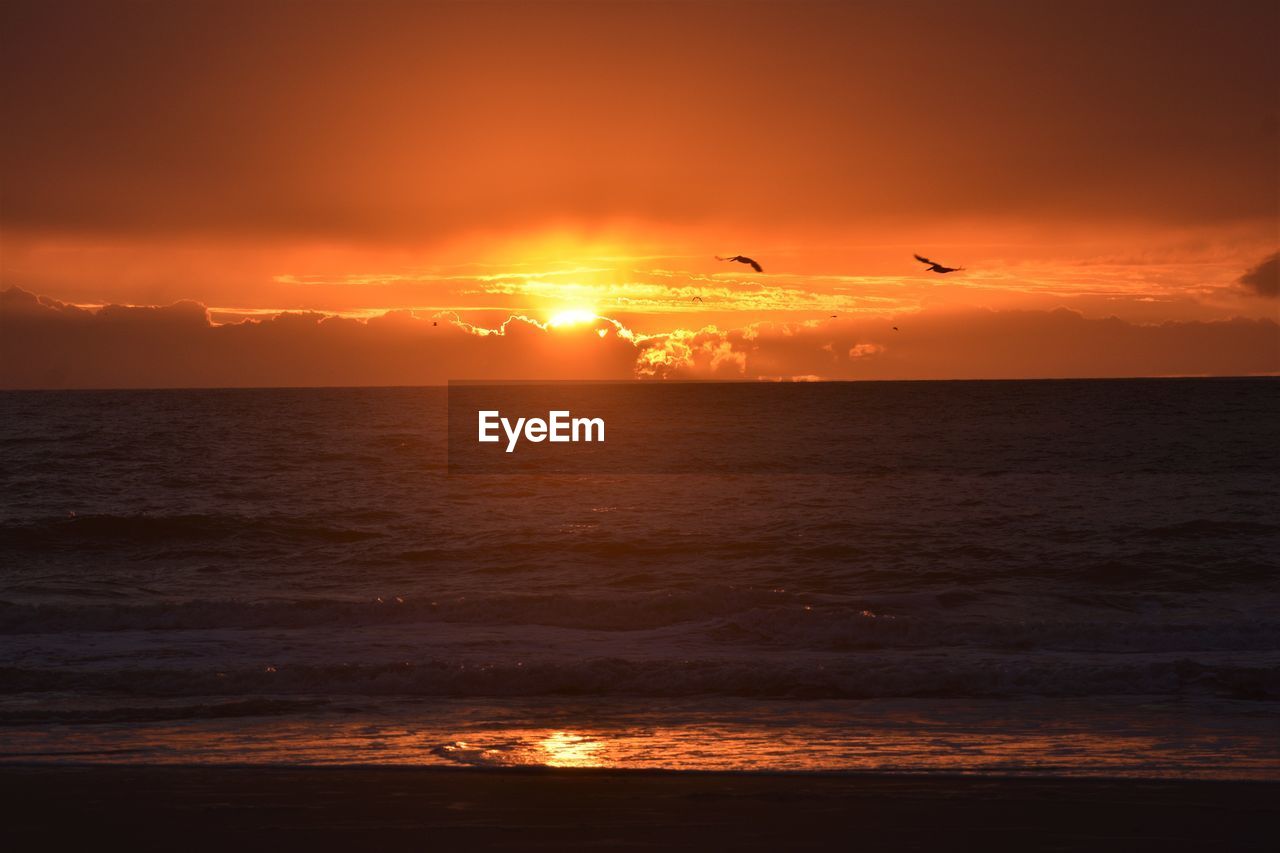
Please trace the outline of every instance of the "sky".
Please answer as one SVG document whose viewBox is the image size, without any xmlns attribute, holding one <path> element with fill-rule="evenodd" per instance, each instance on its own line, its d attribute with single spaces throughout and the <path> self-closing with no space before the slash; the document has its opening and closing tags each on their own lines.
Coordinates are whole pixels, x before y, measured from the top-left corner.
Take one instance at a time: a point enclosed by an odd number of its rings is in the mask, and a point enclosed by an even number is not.
<svg viewBox="0 0 1280 853">
<path fill-rule="evenodd" d="M 0 291 L 0 386 L 431 384 L 453 378 L 941 378 L 1280 373 L 1276 251 L 1280 248 L 1280 61 L 1274 48 L 1280 17 L 1275 5 L 1250 2 L 546 3 L 8 2 L 0 10 Z M 938 276 L 912 258 L 916 253 L 964 270 Z M 715 258 L 738 254 L 758 259 L 764 272 Z"/>
</svg>

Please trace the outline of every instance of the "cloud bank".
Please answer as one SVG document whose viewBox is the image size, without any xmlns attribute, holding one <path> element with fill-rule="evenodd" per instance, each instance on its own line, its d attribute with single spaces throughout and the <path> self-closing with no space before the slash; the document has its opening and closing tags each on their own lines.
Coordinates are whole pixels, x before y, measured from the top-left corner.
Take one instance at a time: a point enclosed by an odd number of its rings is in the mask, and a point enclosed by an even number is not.
<svg viewBox="0 0 1280 853">
<path fill-rule="evenodd" d="M 1280 252 L 1276 252 L 1265 258 L 1255 266 L 1246 271 L 1238 280 L 1238 284 L 1242 286 L 1246 291 L 1265 297 L 1276 298 L 1280 295 Z"/>
<path fill-rule="evenodd" d="M 441 384 L 451 379 L 908 379 L 1025 378 L 1280 374 L 1280 326 L 1273 320 L 1240 319 L 1143 325 L 1112 318 L 1092 319 L 1073 311 L 1001 311 L 970 309 L 930 309 L 911 314 L 792 323 L 758 323 L 735 329 L 705 328 L 642 336 L 609 319 L 555 328 L 518 315 L 493 329 L 471 325 L 452 313 L 431 317 L 398 310 L 364 320 L 312 313 L 288 313 L 219 326 L 202 305 L 188 301 L 162 307 L 107 306 L 92 311 L 12 287 L 0 293 L 0 388 L 266 387 Z"/>
<path fill-rule="evenodd" d="M 833 226 L 861 234 L 876 223 L 963 219 L 1071 222 L 1274 222 L 1276 173 L 1274 3 L 1236 3 L 1207 21 L 1203 3 L 1116 0 L 1103 4 L 1008 3 L 609 3 L 199 2 L 136 4 L 10 1 L 0 5 L 0 73 L 16 84 L 0 88 L 0 112 L 17 131 L 0 135 L 0 172 L 6 195 L 0 217 L 8 227 L 60 234 L 209 235 L 417 242 L 490 229 L 517 230 L 563 221 L 723 222 L 730 233 Z M 963 52 L 921 46 L 922 21 Z M 745 54 L 744 43 L 766 43 L 767 52 Z"/>
</svg>

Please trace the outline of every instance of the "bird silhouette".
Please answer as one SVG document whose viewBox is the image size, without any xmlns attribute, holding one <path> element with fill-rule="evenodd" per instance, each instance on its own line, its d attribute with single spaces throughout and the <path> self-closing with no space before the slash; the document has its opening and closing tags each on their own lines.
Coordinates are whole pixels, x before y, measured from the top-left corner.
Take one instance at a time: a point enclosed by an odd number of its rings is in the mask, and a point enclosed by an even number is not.
<svg viewBox="0 0 1280 853">
<path fill-rule="evenodd" d="M 700 302 L 700 303 L 704 302 L 703 298 L 699 295 L 694 295 L 696 296 L 692 297 L 691 301 L 696 302 Z"/>
<path fill-rule="evenodd" d="M 755 272 L 763 272 L 761 265 L 753 259 L 742 255 L 736 255 L 734 256 L 725 258 L 725 257 L 716 256 L 716 259 L 722 261 L 737 262 L 749 265 Z"/>
<path fill-rule="evenodd" d="M 896 326 L 894 326 L 892 327 L 893 331 L 899 331 L 899 328 Z"/>
<path fill-rule="evenodd" d="M 942 274 L 963 270 L 963 267 L 957 268 L 948 267 L 933 261 L 918 254 L 914 254 L 915 259 L 927 265 L 930 271 L 935 273 Z"/>
</svg>

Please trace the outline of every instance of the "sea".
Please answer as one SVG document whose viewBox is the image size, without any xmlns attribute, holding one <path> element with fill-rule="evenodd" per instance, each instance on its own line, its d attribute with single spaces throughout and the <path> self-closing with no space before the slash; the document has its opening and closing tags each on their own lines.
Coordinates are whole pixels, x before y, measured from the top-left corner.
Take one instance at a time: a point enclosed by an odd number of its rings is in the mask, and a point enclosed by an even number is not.
<svg viewBox="0 0 1280 853">
<path fill-rule="evenodd" d="M 450 468 L 447 388 L 248 389 L 0 392 L 0 762 L 526 766 L 837 773 L 875 772 L 1280 779 L 1280 379 L 1191 379 L 753 384 L 749 393 L 712 383 L 683 393 L 678 422 L 714 463 L 717 445 L 732 451 L 734 465 L 502 469 L 500 458 L 480 474 Z M 718 394 L 734 394 L 764 422 L 806 424 L 797 466 L 743 464 L 777 450 L 776 429 L 754 449 L 747 429 L 731 449 L 699 432 L 697 398 L 713 408 Z M 613 396 L 609 430 L 625 434 L 627 400 Z M 666 398 L 643 392 L 649 416 Z M 592 387 L 574 391 L 589 410 Z"/>
</svg>

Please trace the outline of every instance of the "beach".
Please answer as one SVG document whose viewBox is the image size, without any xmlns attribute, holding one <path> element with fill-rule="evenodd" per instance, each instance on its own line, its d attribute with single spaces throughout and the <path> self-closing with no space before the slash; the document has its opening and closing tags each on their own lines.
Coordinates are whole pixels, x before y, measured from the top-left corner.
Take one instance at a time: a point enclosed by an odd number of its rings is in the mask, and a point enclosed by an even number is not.
<svg viewBox="0 0 1280 853">
<path fill-rule="evenodd" d="M 1263 850 L 1273 835 L 1278 783 L 890 775 L 797 775 L 529 769 L 501 770 L 394 768 L 63 766 L 9 766 L 0 770 L 0 795 L 6 804 L 5 834 L 16 844 L 53 847 L 79 840 L 106 839 L 138 849 L 399 849 L 524 849 L 801 850 L 805 849 L 982 850 Z"/>
</svg>

